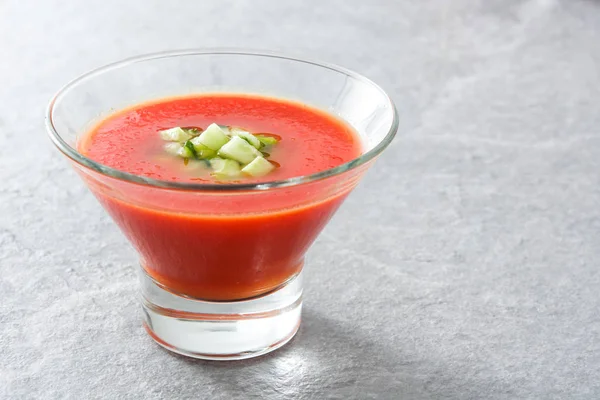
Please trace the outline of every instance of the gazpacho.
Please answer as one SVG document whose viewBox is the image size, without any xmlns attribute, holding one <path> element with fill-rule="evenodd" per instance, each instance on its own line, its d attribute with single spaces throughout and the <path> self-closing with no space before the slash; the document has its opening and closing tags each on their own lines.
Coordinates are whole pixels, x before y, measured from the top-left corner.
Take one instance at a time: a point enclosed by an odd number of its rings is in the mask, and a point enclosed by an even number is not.
<svg viewBox="0 0 600 400">
<path fill-rule="evenodd" d="M 159 180 L 222 185 L 268 182 L 309 175 L 341 165 L 360 156 L 362 149 L 359 137 L 349 125 L 324 111 L 293 101 L 245 94 L 208 94 L 195 96 L 161 99 L 122 110 L 104 119 L 82 137 L 78 144 L 81 153 L 96 162 L 122 171 Z M 264 201 L 281 201 L 275 196 L 256 196 L 251 192 L 240 191 L 234 202 L 224 202 L 207 196 L 178 210 L 179 197 L 168 191 L 153 199 L 170 207 L 147 207 L 98 190 L 93 191 L 142 255 L 144 270 L 160 285 L 177 294 L 204 300 L 229 301 L 250 298 L 276 289 L 300 271 L 305 252 L 350 190 L 306 202 L 312 194 L 296 190 L 287 195 L 284 208 L 269 207 Z"/>
</svg>

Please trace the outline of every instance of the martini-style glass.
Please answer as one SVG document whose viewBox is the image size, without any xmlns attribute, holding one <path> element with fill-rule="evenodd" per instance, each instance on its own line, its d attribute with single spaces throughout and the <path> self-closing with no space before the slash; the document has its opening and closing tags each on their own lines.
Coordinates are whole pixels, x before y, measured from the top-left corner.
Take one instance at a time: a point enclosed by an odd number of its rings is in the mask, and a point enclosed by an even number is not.
<svg viewBox="0 0 600 400">
<path fill-rule="evenodd" d="M 392 140 L 397 130 L 397 115 L 393 102 L 381 88 L 361 75 L 337 66 L 270 53 L 228 50 L 223 49 L 168 52 L 137 57 L 103 67 L 80 77 L 63 87 L 50 102 L 46 117 L 47 129 L 54 144 L 67 157 L 87 185 L 120 227 L 140 255 L 141 302 L 145 328 L 154 340 L 169 350 L 192 357 L 219 360 L 248 358 L 267 353 L 283 345 L 293 337 L 300 324 L 302 300 L 302 271 L 305 253 L 343 200 L 356 185 L 367 169 Z M 206 184 L 163 181 L 128 173 L 101 164 L 78 152 L 78 141 L 96 123 L 116 110 L 160 98 L 204 93 L 240 93 L 265 95 L 298 101 L 324 110 L 344 120 L 358 132 L 363 146 L 363 153 L 354 160 L 315 174 L 256 184 Z M 237 234 L 252 239 L 228 251 L 214 246 L 218 239 L 205 245 L 196 238 L 209 218 L 214 236 L 229 244 Z M 177 256 L 184 241 L 185 250 L 196 254 L 194 265 Z"/>
</svg>

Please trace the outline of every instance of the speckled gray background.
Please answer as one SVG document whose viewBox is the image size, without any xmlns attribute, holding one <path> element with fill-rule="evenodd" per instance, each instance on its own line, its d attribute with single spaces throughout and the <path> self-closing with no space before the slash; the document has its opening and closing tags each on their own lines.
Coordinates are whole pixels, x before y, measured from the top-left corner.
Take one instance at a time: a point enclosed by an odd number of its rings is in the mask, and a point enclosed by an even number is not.
<svg viewBox="0 0 600 400">
<path fill-rule="evenodd" d="M 356 399 L 600 399 L 600 2 L 590 0 L 288 1 L 57 1 L 0 0 L 0 397 L 7 399 L 244 399 L 249 398 Z M 91 68 L 136 54 L 167 49 L 210 46 L 253 47 L 310 55 L 360 71 L 387 88 L 399 107 L 402 127 L 399 136 L 312 248 L 307 272 L 304 322 L 298 336 L 285 348 L 261 359 L 218 364 L 177 357 L 156 346 L 141 328 L 136 300 L 135 254 L 45 135 L 43 117 L 46 102 L 63 83 Z"/>
</svg>

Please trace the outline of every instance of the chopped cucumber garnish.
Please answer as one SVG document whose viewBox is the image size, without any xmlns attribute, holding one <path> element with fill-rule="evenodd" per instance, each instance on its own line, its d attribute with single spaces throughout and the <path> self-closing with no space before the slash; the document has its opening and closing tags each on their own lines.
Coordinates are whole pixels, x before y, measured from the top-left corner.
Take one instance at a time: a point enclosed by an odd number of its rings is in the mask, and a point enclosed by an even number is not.
<svg viewBox="0 0 600 400">
<path fill-rule="evenodd" d="M 239 176 L 240 172 L 240 165 L 236 161 L 228 159 L 224 159 L 217 157 L 210 160 L 210 164 L 214 171 L 214 175 L 218 177 L 235 177 Z"/>
<path fill-rule="evenodd" d="M 242 164 L 247 164 L 253 161 L 257 156 L 261 156 L 261 154 L 258 150 L 243 139 L 235 135 L 232 139 L 220 148 L 218 154 L 223 157 L 237 161 Z"/>
<path fill-rule="evenodd" d="M 273 145 L 277 144 L 279 140 L 274 137 L 270 136 L 262 135 L 254 135 L 262 144 L 266 146 Z"/>
<path fill-rule="evenodd" d="M 192 138 L 191 134 L 180 127 L 176 127 L 164 130 L 159 132 L 162 139 L 166 141 L 178 142 L 182 143 Z"/>
<path fill-rule="evenodd" d="M 254 158 L 254 160 L 244 167 L 241 171 L 246 174 L 254 177 L 258 177 L 263 176 L 275 169 L 275 166 L 271 164 L 271 163 L 261 156 Z"/>
<path fill-rule="evenodd" d="M 217 151 L 224 145 L 229 141 L 229 138 L 218 125 L 213 123 L 214 124 L 209 125 L 205 131 L 197 137 L 191 140 L 194 146 L 201 144 L 213 150 Z"/>
<path fill-rule="evenodd" d="M 200 128 L 192 127 L 176 127 L 160 131 L 160 137 L 167 142 L 164 146 L 165 152 L 173 156 L 183 158 L 184 165 L 188 166 L 188 161 L 195 165 L 193 160 L 200 160 L 213 170 L 212 175 L 220 179 L 227 179 L 236 178 L 244 175 L 252 177 L 260 177 L 266 175 L 280 165 L 269 159 L 270 153 L 258 151 L 265 146 L 272 146 L 278 143 L 281 137 L 269 134 L 261 134 L 255 135 L 244 129 L 236 127 L 222 126 L 212 123 L 204 131 Z M 270 147 L 265 148 L 270 152 Z"/>
</svg>

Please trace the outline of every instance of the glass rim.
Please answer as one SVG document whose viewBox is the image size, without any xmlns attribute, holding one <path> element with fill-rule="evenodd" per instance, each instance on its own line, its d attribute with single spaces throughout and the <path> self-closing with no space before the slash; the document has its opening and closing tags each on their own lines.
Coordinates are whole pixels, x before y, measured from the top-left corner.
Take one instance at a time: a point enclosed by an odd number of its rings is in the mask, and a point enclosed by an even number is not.
<svg viewBox="0 0 600 400">
<path fill-rule="evenodd" d="M 151 187 L 189 191 L 250 191 L 295 186 L 329 178 L 357 168 L 378 156 L 391 142 L 395 136 L 399 125 L 399 116 L 394 103 L 390 97 L 381 87 L 365 76 L 340 66 L 303 57 L 297 57 L 269 51 L 228 48 L 213 48 L 211 49 L 193 49 L 177 50 L 149 53 L 128 58 L 99 67 L 81 75 L 64 85 L 51 99 L 46 109 L 45 118 L 46 129 L 54 145 L 66 156 L 78 164 L 106 176 L 120 180 Z M 126 172 L 104 165 L 85 156 L 66 142 L 56 128 L 53 121 L 53 115 L 55 104 L 73 88 L 79 83 L 99 75 L 103 73 L 133 64 L 153 60 L 185 56 L 190 55 L 228 55 L 253 56 L 280 59 L 307 64 L 331 70 L 349 76 L 373 87 L 385 98 L 392 112 L 392 122 L 384 138 L 371 149 L 350 161 L 316 173 L 279 180 L 267 181 L 256 183 L 232 183 L 224 184 L 202 183 L 176 182 L 156 179 Z"/>
</svg>

